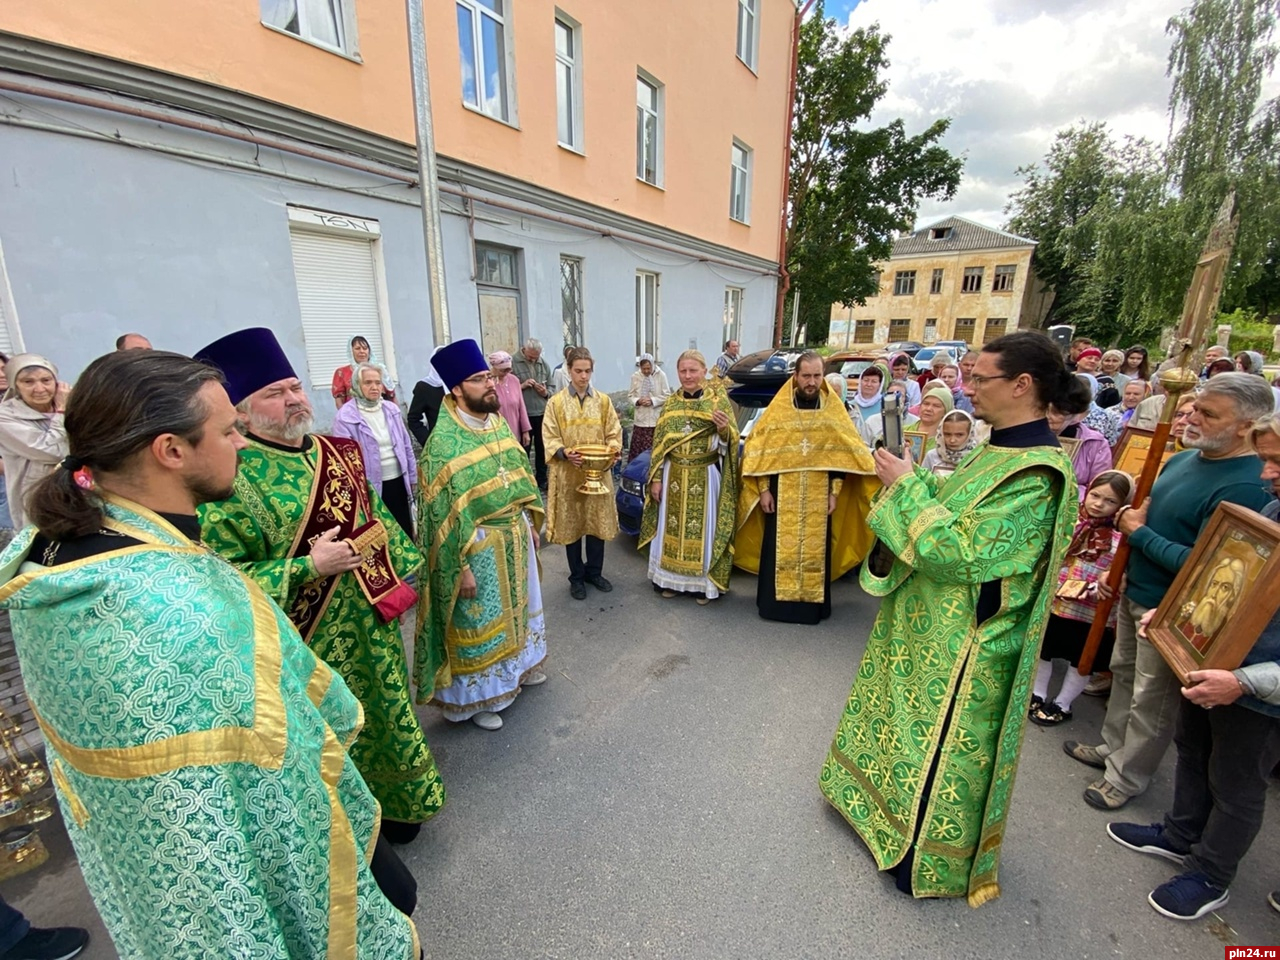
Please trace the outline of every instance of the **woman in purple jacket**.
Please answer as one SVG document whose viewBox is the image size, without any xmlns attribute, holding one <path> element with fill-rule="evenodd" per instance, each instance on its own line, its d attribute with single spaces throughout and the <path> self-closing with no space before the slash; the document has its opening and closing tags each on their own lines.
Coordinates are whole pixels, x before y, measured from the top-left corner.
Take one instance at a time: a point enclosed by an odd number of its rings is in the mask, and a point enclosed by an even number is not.
<svg viewBox="0 0 1280 960">
<path fill-rule="evenodd" d="M 1080 441 L 1072 455 L 1072 463 L 1078 484 L 1080 501 L 1083 503 L 1090 484 L 1100 474 L 1112 468 L 1112 449 L 1105 436 L 1099 431 L 1082 421 L 1092 405 L 1088 387 L 1077 377 L 1078 389 L 1073 389 L 1061 406 L 1050 405 L 1046 415 L 1051 429 L 1062 438 L 1076 439 Z"/>
<path fill-rule="evenodd" d="M 337 410 L 332 434 L 357 441 L 361 449 L 367 478 L 409 537 L 414 537 L 412 513 L 413 488 L 416 483 L 416 464 L 411 439 L 396 403 L 382 399 L 383 389 L 381 368 L 371 364 L 359 364 L 353 374 L 354 397 Z"/>
</svg>

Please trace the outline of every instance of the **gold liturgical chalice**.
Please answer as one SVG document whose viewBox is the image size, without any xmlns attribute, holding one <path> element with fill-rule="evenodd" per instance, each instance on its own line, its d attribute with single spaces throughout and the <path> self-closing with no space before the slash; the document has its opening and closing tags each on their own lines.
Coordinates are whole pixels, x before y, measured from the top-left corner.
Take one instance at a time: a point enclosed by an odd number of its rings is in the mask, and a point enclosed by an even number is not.
<svg viewBox="0 0 1280 960">
<path fill-rule="evenodd" d="M 604 472 L 610 469 L 616 457 L 615 451 L 604 445 L 590 444 L 577 447 L 575 452 L 582 455 L 581 469 L 585 470 L 586 478 L 583 483 L 576 488 L 578 492 L 588 495 L 608 495 L 610 491 L 603 481 L 602 476 Z"/>
</svg>

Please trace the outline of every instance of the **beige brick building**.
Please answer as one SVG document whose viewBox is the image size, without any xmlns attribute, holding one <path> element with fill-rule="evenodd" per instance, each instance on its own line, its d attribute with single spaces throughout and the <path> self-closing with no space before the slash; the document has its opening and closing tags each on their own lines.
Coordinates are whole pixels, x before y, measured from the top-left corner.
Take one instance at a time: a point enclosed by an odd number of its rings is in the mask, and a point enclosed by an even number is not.
<svg viewBox="0 0 1280 960">
<path fill-rule="evenodd" d="M 829 343 L 833 348 L 913 339 L 928 345 L 936 340 L 959 339 L 978 345 L 1011 330 L 1041 327 L 1052 302 L 1053 292 L 1034 275 L 1031 262 L 1036 242 L 959 217 L 949 217 L 900 238 L 880 274 L 879 294 L 856 306 L 832 305 Z"/>
</svg>

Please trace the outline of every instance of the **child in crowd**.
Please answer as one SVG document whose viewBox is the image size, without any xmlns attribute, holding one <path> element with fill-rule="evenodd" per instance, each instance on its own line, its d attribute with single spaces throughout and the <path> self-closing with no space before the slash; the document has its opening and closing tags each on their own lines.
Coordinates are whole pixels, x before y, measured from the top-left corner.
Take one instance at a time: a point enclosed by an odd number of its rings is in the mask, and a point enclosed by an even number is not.
<svg viewBox="0 0 1280 960">
<path fill-rule="evenodd" d="M 1115 514 L 1131 499 L 1134 480 L 1125 472 L 1112 470 L 1100 474 L 1089 484 L 1063 567 L 1060 573 L 1042 648 L 1028 717 L 1040 726 L 1054 726 L 1072 718 L 1071 705 L 1090 679 L 1076 670 L 1097 611 L 1099 581 L 1111 567 L 1121 536 L 1115 525 Z M 1070 665 L 1055 698 L 1047 698 L 1054 659 L 1066 659 Z M 1098 664 L 1108 664 L 1114 637 L 1115 613 L 1114 608 L 1095 660 Z"/>
<path fill-rule="evenodd" d="M 921 463 L 923 468 L 939 476 L 948 476 L 977 444 L 977 440 L 974 419 L 968 412 L 961 410 L 953 410 L 945 415 L 939 424 L 935 444 L 924 456 Z"/>
</svg>

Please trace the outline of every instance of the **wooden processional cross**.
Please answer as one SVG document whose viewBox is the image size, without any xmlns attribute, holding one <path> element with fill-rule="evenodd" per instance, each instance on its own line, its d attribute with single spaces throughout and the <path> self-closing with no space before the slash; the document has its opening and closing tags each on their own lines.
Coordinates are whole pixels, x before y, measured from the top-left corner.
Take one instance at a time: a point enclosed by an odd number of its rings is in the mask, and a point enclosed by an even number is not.
<svg viewBox="0 0 1280 960">
<path fill-rule="evenodd" d="M 1155 481 L 1168 441 L 1172 419 L 1183 394 L 1196 387 L 1206 331 L 1211 317 L 1216 317 L 1223 281 L 1237 233 L 1239 222 L 1236 197 L 1233 190 L 1224 200 L 1211 228 L 1188 290 L 1178 331 L 1170 350 L 1170 356 L 1177 359 L 1177 365 L 1157 375 L 1167 397 L 1131 502 L 1138 507 L 1146 500 Z M 1102 636 L 1119 592 L 1130 549 L 1128 539 L 1123 537 L 1109 572 L 1110 598 L 1100 601 L 1078 667 L 1080 675 L 1090 675 Z"/>
</svg>

